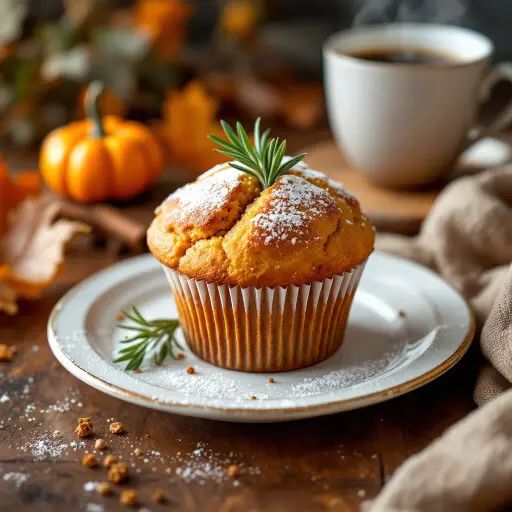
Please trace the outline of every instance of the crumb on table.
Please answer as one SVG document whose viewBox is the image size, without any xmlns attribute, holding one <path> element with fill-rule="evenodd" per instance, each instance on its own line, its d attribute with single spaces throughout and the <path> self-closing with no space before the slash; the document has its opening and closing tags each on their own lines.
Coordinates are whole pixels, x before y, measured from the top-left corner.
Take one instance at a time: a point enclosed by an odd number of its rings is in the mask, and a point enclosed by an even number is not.
<svg viewBox="0 0 512 512">
<path fill-rule="evenodd" d="M 115 463 L 110 466 L 108 473 L 108 479 L 115 483 L 119 483 L 124 481 L 128 479 L 129 475 L 129 469 L 127 463 Z"/>
<path fill-rule="evenodd" d="M 78 419 L 78 425 L 75 429 L 75 434 L 79 437 L 86 437 L 90 435 L 93 431 L 93 425 L 91 419 L 87 417 L 83 417 Z"/>
<path fill-rule="evenodd" d="M 137 495 L 135 491 L 133 490 L 126 490 L 121 493 L 120 498 L 120 503 L 126 506 L 136 506 L 138 502 Z"/>
<path fill-rule="evenodd" d="M 123 424 L 119 422 L 114 422 L 109 425 L 109 429 L 110 433 L 117 434 L 121 434 L 125 433 L 125 429 Z"/>
<path fill-rule="evenodd" d="M 0 361 L 3 362 L 10 362 L 12 359 L 17 350 L 16 346 L 13 346 L 9 347 L 8 345 L 4 344 L 0 344 Z"/>
<path fill-rule="evenodd" d="M 189 374 L 193 374 L 195 373 L 195 369 L 192 367 L 188 367 L 187 369 L 187 373 Z"/>
<path fill-rule="evenodd" d="M 274 378 L 270 377 L 269 376 L 268 383 L 273 383 L 275 382 Z"/>
<path fill-rule="evenodd" d="M 104 449 L 106 445 L 105 440 L 100 438 L 101 439 L 97 439 L 95 442 L 94 448 L 97 450 L 102 450 Z"/>
<path fill-rule="evenodd" d="M 100 495 L 104 496 L 108 496 L 112 494 L 113 490 L 112 486 L 107 482 L 99 482 L 97 486 L 97 491 Z"/>
<path fill-rule="evenodd" d="M 237 465 L 230 465 L 227 470 L 227 473 L 229 477 L 234 478 L 238 477 L 240 473 L 240 467 Z"/>
<path fill-rule="evenodd" d="M 151 498 L 153 502 L 162 504 L 166 502 L 167 501 L 167 497 L 165 491 L 162 489 L 156 489 L 153 493 Z"/>
<path fill-rule="evenodd" d="M 107 455 L 104 459 L 103 464 L 104 467 L 110 468 L 113 464 L 117 463 L 117 459 L 115 456 L 111 455 Z"/>
<path fill-rule="evenodd" d="M 89 468 L 93 468 L 97 466 L 98 464 L 97 458 L 95 454 L 86 454 L 83 456 L 82 463 L 83 465 L 89 467 Z"/>
</svg>

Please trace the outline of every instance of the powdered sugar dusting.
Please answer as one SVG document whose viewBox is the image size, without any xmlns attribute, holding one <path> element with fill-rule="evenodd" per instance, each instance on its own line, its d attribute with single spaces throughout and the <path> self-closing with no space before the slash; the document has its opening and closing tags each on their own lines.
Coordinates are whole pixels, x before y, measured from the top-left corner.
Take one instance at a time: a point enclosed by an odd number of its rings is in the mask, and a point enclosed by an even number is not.
<svg viewBox="0 0 512 512">
<path fill-rule="evenodd" d="M 246 174 L 229 166 L 228 168 L 219 172 L 212 172 L 216 169 L 209 170 L 207 176 L 203 175 L 197 182 L 188 184 L 172 193 L 162 204 L 162 208 L 168 207 L 165 212 L 166 220 L 169 224 L 175 223 L 176 224 L 205 221 L 208 216 L 220 211 L 225 207 L 232 193 L 240 185 L 240 178 Z"/>
<path fill-rule="evenodd" d="M 28 480 L 28 476 L 26 473 L 18 472 L 8 472 L 3 475 L 3 480 L 7 482 L 12 482 L 18 489 L 24 483 Z"/>
<path fill-rule="evenodd" d="M 266 244 L 276 241 L 288 241 L 295 244 L 298 237 L 310 235 L 311 222 L 327 215 L 329 211 L 337 208 L 334 199 L 324 190 L 308 182 L 303 178 L 292 175 L 286 175 L 281 178 L 271 192 L 270 201 L 271 206 L 268 211 L 256 215 L 250 222 L 264 235 Z"/>
<path fill-rule="evenodd" d="M 291 386 L 290 395 L 299 397 L 316 395 L 333 392 L 349 386 L 353 386 L 371 379 L 382 371 L 389 363 L 393 356 L 390 353 L 389 357 L 384 356 L 382 359 L 369 361 L 365 362 L 338 370 L 333 371 L 323 375 L 305 378 L 303 381 Z"/>
<path fill-rule="evenodd" d="M 202 486 L 208 481 L 220 484 L 230 479 L 227 473 L 227 468 L 231 465 L 236 464 L 239 468 L 241 475 L 260 475 L 261 471 L 259 467 L 255 466 L 250 466 L 238 461 L 240 456 L 234 452 L 226 453 L 221 453 L 215 452 L 204 443 L 199 441 L 195 450 L 190 454 L 183 454 L 179 453 L 175 456 L 171 458 L 171 462 L 176 468 L 174 471 L 174 477 L 170 480 L 180 479 L 186 482 L 195 482 Z"/>
</svg>

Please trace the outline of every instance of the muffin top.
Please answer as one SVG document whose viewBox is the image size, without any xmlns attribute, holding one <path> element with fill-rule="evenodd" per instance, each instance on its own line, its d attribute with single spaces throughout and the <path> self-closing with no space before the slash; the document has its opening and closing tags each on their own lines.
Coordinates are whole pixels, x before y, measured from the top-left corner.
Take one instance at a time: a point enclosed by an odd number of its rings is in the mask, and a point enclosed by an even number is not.
<svg viewBox="0 0 512 512">
<path fill-rule="evenodd" d="M 215 167 L 198 177 L 196 181 L 177 190 L 168 197 L 156 211 L 156 216 L 148 231 L 148 243 L 151 251 L 163 264 L 192 278 L 223 284 L 246 286 L 281 286 L 305 284 L 340 274 L 365 261 L 373 249 L 374 233 L 370 220 L 361 212 L 358 201 L 339 184 L 320 172 L 312 170 L 303 162 L 299 162 L 265 190 L 257 179 L 232 167 L 227 163 Z"/>
</svg>

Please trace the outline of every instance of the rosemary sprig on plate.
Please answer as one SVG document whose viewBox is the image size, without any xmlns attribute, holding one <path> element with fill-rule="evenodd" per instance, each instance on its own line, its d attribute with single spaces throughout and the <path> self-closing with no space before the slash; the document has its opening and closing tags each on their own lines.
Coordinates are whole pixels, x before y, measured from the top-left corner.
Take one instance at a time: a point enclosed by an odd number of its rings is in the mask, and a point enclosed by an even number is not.
<svg viewBox="0 0 512 512">
<path fill-rule="evenodd" d="M 254 132 L 254 146 L 251 145 L 249 138 L 241 123 L 236 122 L 236 133 L 226 121 L 221 120 L 221 124 L 228 140 L 224 140 L 214 135 L 208 135 L 209 138 L 219 145 L 221 149 L 215 147 L 215 150 L 237 161 L 229 162 L 230 166 L 246 173 L 259 180 L 264 188 L 268 188 L 284 174 L 304 158 L 306 152 L 285 162 L 282 161 L 286 153 L 286 140 L 281 141 L 277 138 L 269 139 L 269 128 L 260 135 L 260 117 L 255 121 Z"/>
<path fill-rule="evenodd" d="M 179 358 L 175 353 L 175 348 L 183 349 L 175 338 L 176 331 L 179 326 L 179 321 L 174 319 L 164 319 L 148 320 L 144 318 L 136 307 L 132 305 L 132 314 L 125 311 L 121 312 L 124 317 L 132 321 L 133 325 L 118 324 L 118 327 L 125 330 L 132 331 L 134 336 L 121 340 L 121 343 L 130 345 L 119 351 L 119 357 L 113 361 L 116 363 L 128 361 L 124 371 L 138 370 L 147 355 L 152 355 L 155 364 L 160 366 L 167 357 L 177 360 Z"/>
</svg>

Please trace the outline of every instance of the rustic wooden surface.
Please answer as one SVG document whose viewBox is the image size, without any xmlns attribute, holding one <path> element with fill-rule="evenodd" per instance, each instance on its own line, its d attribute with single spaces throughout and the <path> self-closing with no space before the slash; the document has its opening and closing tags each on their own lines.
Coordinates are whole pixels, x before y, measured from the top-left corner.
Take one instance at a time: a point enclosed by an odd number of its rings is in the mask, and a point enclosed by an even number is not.
<svg viewBox="0 0 512 512">
<path fill-rule="evenodd" d="M 47 344 L 46 323 L 54 303 L 74 284 L 118 259 L 107 247 L 84 242 L 73 247 L 62 275 L 40 301 L 22 303 L 20 313 L 14 317 L 0 316 L 0 342 L 17 345 L 19 353 L 11 363 L 0 363 L 0 511 L 102 510 L 92 505 L 101 503 L 106 511 L 125 510 L 119 503 L 119 491 L 124 488 L 136 488 L 142 505 L 153 511 L 163 510 L 243 512 L 320 511 L 357 511 L 362 501 L 373 498 L 399 465 L 408 457 L 422 449 L 473 408 L 471 393 L 478 357 L 474 349 L 450 372 L 423 388 L 389 402 L 357 411 L 321 418 L 281 424 L 251 425 L 222 423 L 176 416 L 124 403 L 89 387 L 68 373 L 54 358 Z M 106 498 L 84 490 L 84 482 L 106 480 L 104 469 L 89 469 L 80 465 L 84 451 L 92 449 L 93 440 L 87 441 L 87 447 L 62 449 L 59 456 L 34 458 L 34 444 L 42 440 L 39 452 L 56 444 L 43 439 L 53 436 L 66 446 L 76 440 L 73 432 L 78 416 L 90 416 L 99 435 L 107 440 L 108 451 L 136 465 L 131 481 L 116 488 L 114 496 Z M 237 487 L 228 477 L 219 483 L 208 478 L 202 483 L 197 479 L 191 482 L 172 478 L 176 469 L 187 467 L 185 460 L 193 460 L 199 443 L 214 454 L 214 463 L 227 458 L 234 463 L 260 470 L 260 474 L 243 474 Z M 154 193 L 125 208 L 126 213 L 147 224 L 152 217 L 152 208 L 185 176 L 168 173 L 166 182 Z M 121 421 L 129 433 L 119 438 L 106 433 L 109 417 Z M 168 505 L 154 505 L 150 499 L 152 490 L 159 487 L 166 490 L 171 499 Z M 28 155 L 9 154 L 8 163 L 17 167 L 31 167 Z M 161 452 L 146 462 L 132 453 L 138 445 L 146 453 Z M 27 480 L 17 487 L 8 473 L 27 474 Z M 307 141 L 297 138 L 294 147 L 302 147 Z M 1 400 L 3 394 L 10 397 L 9 401 Z"/>
</svg>

